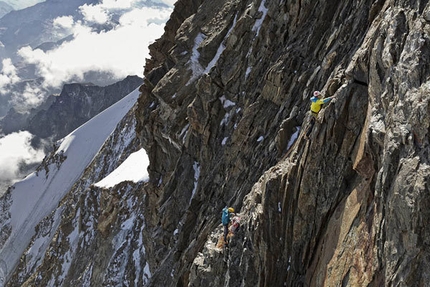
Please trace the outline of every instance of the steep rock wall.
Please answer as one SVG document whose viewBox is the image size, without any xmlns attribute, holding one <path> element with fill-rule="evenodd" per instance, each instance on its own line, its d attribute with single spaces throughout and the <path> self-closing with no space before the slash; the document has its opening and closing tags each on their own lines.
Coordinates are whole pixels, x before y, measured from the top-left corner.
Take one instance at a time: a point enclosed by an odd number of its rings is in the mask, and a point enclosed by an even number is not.
<svg viewBox="0 0 430 287">
<path fill-rule="evenodd" d="M 146 78 L 136 113 L 138 134 L 150 157 L 150 185 L 145 190 L 145 245 L 152 274 L 149 286 L 201 286 L 210 282 L 218 286 L 336 286 L 426 285 L 428 281 L 428 238 L 425 224 L 429 219 L 428 177 L 429 125 L 428 69 L 430 8 L 427 1 L 226 1 L 195 2 L 178 29 L 171 23 L 164 37 L 157 42 L 170 45 L 152 45 L 153 60 L 145 69 Z M 220 210 L 226 205 L 233 205 L 242 217 L 242 228 L 232 241 L 226 265 L 213 244 L 220 232 Z M 336 95 L 336 99 L 322 111 L 308 141 L 303 138 L 303 131 L 308 125 L 309 95 L 320 88 L 328 95 Z M 290 140 L 298 130 L 300 134 L 291 147 Z M 185 6 L 183 1 L 177 1 L 176 8 Z"/>
</svg>

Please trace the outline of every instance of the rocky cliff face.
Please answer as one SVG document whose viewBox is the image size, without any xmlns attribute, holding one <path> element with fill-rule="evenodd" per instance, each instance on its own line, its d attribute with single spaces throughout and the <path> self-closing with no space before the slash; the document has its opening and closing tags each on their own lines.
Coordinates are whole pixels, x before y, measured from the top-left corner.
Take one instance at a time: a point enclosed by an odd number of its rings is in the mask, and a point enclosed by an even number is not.
<svg viewBox="0 0 430 287">
<path fill-rule="evenodd" d="M 33 240 L 8 282 L 9 286 L 31 286 L 53 284 L 68 286 L 117 286 L 121 285 L 168 286 L 427 286 L 429 281 L 429 232 L 425 225 L 430 219 L 429 175 L 430 89 L 429 75 L 430 35 L 430 3 L 426 1 L 381 0 L 335 1 L 237 1 L 233 0 L 205 1 L 178 0 L 163 37 L 151 45 L 151 57 L 145 67 L 145 79 L 134 115 L 125 119 L 56 210 L 38 226 Z M 110 189 L 97 188 L 92 184 L 104 176 L 125 156 L 137 148 L 136 136 L 148 152 L 150 181 L 144 184 L 124 182 Z M 241 218 L 241 226 L 225 250 L 215 246 L 221 234 L 221 210 L 226 205 L 233 206 Z M 336 96 L 320 113 L 308 140 L 304 139 L 304 132 L 309 126 L 309 98 L 313 90 L 322 90 L 325 96 Z M 2 217 L 7 218 L 8 200 L 2 202 Z M 31 256 L 35 249 L 44 254 L 39 261 Z M 134 139 L 127 144 L 121 143 L 123 137 Z"/>
<path fill-rule="evenodd" d="M 149 264 L 153 274 L 150 286 L 277 286 L 407 286 L 428 284 L 429 249 L 425 225 L 429 218 L 429 159 L 429 51 L 430 6 L 427 1 L 204 1 L 196 9 L 192 8 L 174 36 L 169 32 L 157 43 L 172 43 L 152 47 L 153 60 L 145 71 L 146 79 L 136 114 L 140 139 L 150 155 L 151 186 L 146 190 L 145 235 Z M 220 231 L 220 211 L 226 205 L 235 206 L 242 218 L 242 228 L 232 241 L 228 263 L 224 263 L 213 244 Z M 309 96 L 316 89 L 336 98 L 322 110 L 308 142 L 302 137 L 308 123 Z M 175 24 L 169 23 L 166 29 L 176 30 Z M 179 0 L 177 8 L 186 3 Z"/>
</svg>

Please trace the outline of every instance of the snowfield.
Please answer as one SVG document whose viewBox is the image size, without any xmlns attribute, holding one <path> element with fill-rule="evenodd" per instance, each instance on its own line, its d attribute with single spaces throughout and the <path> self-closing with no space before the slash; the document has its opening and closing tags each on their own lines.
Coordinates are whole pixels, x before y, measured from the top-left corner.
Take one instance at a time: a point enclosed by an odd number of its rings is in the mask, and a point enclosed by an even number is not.
<svg viewBox="0 0 430 287">
<path fill-rule="evenodd" d="M 61 200 L 67 193 L 96 155 L 106 140 L 115 129 L 118 124 L 137 101 L 139 93 L 137 89 L 71 133 L 62 140 L 54 156 L 46 169 L 42 169 L 29 175 L 23 180 L 14 184 L 11 196 L 12 202 L 10 209 L 10 223 L 12 230 L 11 234 L 0 251 L 0 276 L 8 277 L 19 261 L 21 254 L 25 251 L 35 232 L 36 225 L 56 208 Z M 148 179 L 147 169 L 148 159 L 144 149 L 130 155 L 128 159 L 107 177 L 97 184 L 101 186 L 112 186 L 124 180 L 140 181 Z M 0 277 L 0 287 L 4 284 Z"/>
</svg>

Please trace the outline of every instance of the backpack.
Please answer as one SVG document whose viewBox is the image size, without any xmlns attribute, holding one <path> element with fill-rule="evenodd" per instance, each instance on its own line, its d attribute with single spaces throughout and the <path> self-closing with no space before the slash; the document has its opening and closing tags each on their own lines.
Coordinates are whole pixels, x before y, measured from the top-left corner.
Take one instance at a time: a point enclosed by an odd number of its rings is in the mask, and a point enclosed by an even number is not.
<svg viewBox="0 0 430 287">
<path fill-rule="evenodd" d="M 234 234 L 236 232 L 240 225 L 240 217 L 236 216 L 234 216 L 231 221 L 232 221 L 232 225 L 230 226 L 229 231 L 230 231 Z"/>
<path fill-rule="evenodd" d="M 222 211 L 222 224 L 224 225 L 228 225 L 230 221 L 230 219 L 229 212 L 227 207 L 225 207 Z"/>
</svg>

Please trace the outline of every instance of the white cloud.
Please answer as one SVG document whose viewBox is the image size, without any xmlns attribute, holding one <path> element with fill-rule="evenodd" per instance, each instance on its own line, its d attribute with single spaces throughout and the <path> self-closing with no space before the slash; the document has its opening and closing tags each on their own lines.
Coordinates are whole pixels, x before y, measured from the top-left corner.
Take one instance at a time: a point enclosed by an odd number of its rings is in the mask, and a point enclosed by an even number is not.
<svg viewBox="0 0 430 287">
<path fill-rule="evenodd" d="M 112 9 L 128 9 L 132 7 L 132 5 L 136 2 L 140 2 L 137 0 L 123 0 L 119 1 L 115 0 L 105 0 L 100 4 L 96 6 L 100 6 L 103 9 L 109 10 Z"/>
<path fill-rule="evenodd" d="M 4 137 L 0 139 L 0 181 L 10 181 L 15 179 L 21 174 L 19 169 L 21 163 L 30 164 L 40 162 L 44 159 L 44 152 L 41 150 L 36 150 L 30 146 L 30 142 L 33 137 L 28 131 L 22 131 L 24 132 L 13 133 Z"/>
<path fill-rule="evenodd" d="M 99 24 L 103 24 L 108 22 L 109 18 L 107 11 L 104 9 L 99 5 L 90 5 L 84 4 L 84 5 L 80 7 L 80 11 L 84 17 L 84 20 L 90 22 L 94 22 Z"/>
<path fill-rule="evenodd" d="M 172 6 L 178 1 L 176 0 L 163 0 L 161 1 L 169 6 L 170 6 L 174 7 Z"/>
<path fill-rule="evenodd" d="M 130 75 L 142 75 L 145 58 L 149 57 L 148 45 L 161 36 L 164 31 L 164 26 L 171 14 L 172 8 L 144 8 L 135 8 L 120 12 L 119 24 L 113 29 L 108 31 L 95 31 L 90 27 L 90 23 L 85 21 L 74 21 L 69 17 L 58 18 L 53 22 L 57 28 L 70 29 L 75 39 L 69 42 L 65 42 L 57 48 L 45 52 L 39 49 L 33 49 L 28 46 L 20 49 L 18 53 L 25 63 L 35 64 L 37 76 L 44 77 L 45 87 L 59 87 L 65 82 L 72 80 L 82 80 L 86 72 L 94 71 L 104 72 L 112 75 L 116 79 L 120 79 Z M 97 5 L 83 5 L 80 11 L 84 14 L 84 18 L 93 23 L 103 23 L 111 21 L 102 17 L 111 17 L 110 9 L 117 9 L 130 6 L 136 1 L 106 1 Z"/>
<path fill-rule="evenodd" d="M 13 92 L 11 95 L 11 100 L 14 105 L 16 110 L 23 112 L 31 108 L 38 106 L 42 103 L 45 98 L 45 92 L 37 84 L 33 83 L 27 82 L 23 90 L 19 92 Z"/>
<path fill-rule="evenodd" d="M 52 24 L 51 37 L 54 39 L 62 39 L 72 34 L 73 34 L 73 27 L 75 26 L 75 22 L 72 16 L 63 16 L 57 18 L 53 20 Z"/>
<path fill-rule="evenodd" d="M 3 59 L 2 64 L 2 69 L 0 75 L 0 93 L 6 93 L 8 92 L 7 87 L 7 85 L 10 85 L 20 81 L 20 78 L 18 77 L 16 68 L 12 63 L 11 58 L 6 58 L 8 59 Z"/>
<path fill-rule="evenodd" d="M 74 20 L 72 16 L 61 16 L 63 17 L 59 17 L 55 19 L 54 18 L 53 25 L 54 27 L 70 29 L 72 28 L 74 24 Z"/>
</svg>

